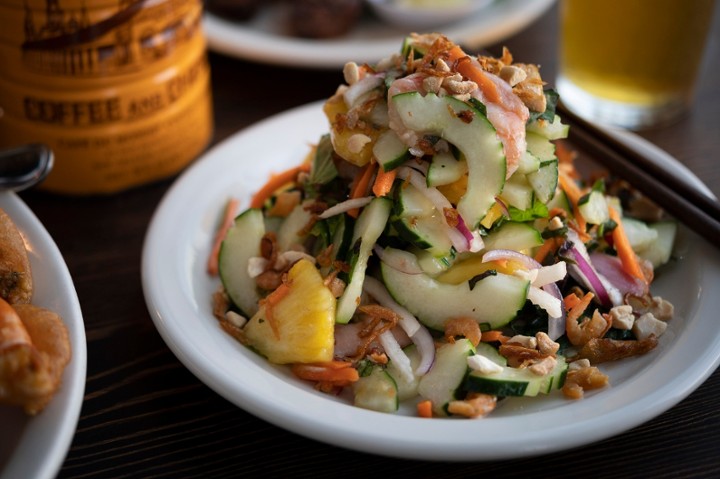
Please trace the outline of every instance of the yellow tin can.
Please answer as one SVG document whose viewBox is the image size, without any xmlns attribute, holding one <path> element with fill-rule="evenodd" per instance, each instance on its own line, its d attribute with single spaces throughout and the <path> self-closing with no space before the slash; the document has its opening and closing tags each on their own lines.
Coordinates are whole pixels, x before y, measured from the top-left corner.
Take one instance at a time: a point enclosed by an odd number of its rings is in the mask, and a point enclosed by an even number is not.
<svg viewBox="0 0 720 479">
<path fill-rule="evenodd" d="M 213 127 L 209 69 L 206 53 L 206 42 L 201 28 L 202 0 L 3 0 L 0 4 L 0 146 L 14 146 L 25 143 L 44 142 L 55 152 L 55 167 L 40 188 L 59 193 L 77 195 L 111 193 L 164 178 L 178 172 L 201 153 L 210 141 Z"/>
</svg>

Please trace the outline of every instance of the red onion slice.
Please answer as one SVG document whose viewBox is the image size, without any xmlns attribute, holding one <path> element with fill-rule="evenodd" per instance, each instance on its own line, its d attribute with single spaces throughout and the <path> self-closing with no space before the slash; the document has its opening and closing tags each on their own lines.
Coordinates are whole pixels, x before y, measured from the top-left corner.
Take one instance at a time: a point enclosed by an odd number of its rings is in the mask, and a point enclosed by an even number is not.
<svg viewBox="0 0 720 479">
<path fill-rule="evenodd" d="M 643 296 L 647 291 L 647 285 L 642 281 L 626 273 L 622 267 L 622 264 L 619 258 L 602 253 L 595 252 L 590 254 L 590 259 L 592 264 L 600 275 L 604 276 L 612 285 L 619 290 L 622 295 L 631 294 L 637 296 Z"/>
<path fill-rule="evenodd" d="M 568 251 L 575 264 L 568 264 L 569 271 L 572 276 L 591 291 L 602 305 L 608 307 L 612 306 L 612 302 L 603 282 L 592 265 L 585 257 L 578 248 L 575 243 Z"/>
</svg>

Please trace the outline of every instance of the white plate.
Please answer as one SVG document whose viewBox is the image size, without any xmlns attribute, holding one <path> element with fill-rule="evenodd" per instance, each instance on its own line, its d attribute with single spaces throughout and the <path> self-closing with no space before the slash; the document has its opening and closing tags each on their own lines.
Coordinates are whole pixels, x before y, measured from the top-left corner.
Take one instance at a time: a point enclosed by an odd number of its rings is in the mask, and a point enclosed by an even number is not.
<svg viewBox="0 0 720 479">
<path fill-rule="evenodd" d="M 16 194 L 0 192 L 0 206 L 13 220 L 22 234 L 29 252 L 34 284 L 33 304 L 53 310 L 61 316 L 68 329 L 72 350 L 72 359 L 64 371 L 61 388 L 46 409 L 34 417 L 28 417 L 18 408 L 0 406 L 0 479 L 28 478 L 39 479 L 48 479 L 56 476 L 65 458 L 77 426 L 83 400 L 86 375 L 86 344 L 84 324 L 78 298 L 69 272 L 62 256 L 53 240 L 34 214 Z"/>
<path fill-rule="evenodd" d="M 409 32 L 371 19 L 363 22 L 342 38 L 322 40 L 304 39 L 283 35 L 277 12 L 271 9 L 246 22 L 233 22 L 208 12 L 204 14 L 203 27 L 211 50 L 240 58 L 266 63 L 298 67 L 329 68 L 341 68 L 347 61 L 374 63 L 399 50 L 403 39 Z M 462 21 L 438 29 L 452 40 L 472 50 L 498 42 L 522 30 L 547 10 L 555 0 L 497 0 L 481 11 Z"/>
<path fill-rule="evenodd" d="M 602 367 L 611 376 L 612 386 L 573 403 L 557 395 L 542 398 L 508 399 L 489 417 L 481 420 L 423 419 L 406 415 L 389 415 L 357 408 L 294 379 L 285 367 L 274 367 L 223 332 L 211 313 L 211 294 L 218 289 L 219 281 L 206 275 L 205 264 L 218 220 L 229 197 L 239 197 L 246 208 L 250 195 L 273 173 L 297 164 L 305 157 L 309 143 L 315 143 L 328 127 L 319 102 L 268 119 L 239 133 L 211 150 L 180 177 L 160 203 L 146 236 L 142 261 L 142 281 L 148 308 L 162 337 L 182 362 L 207 385 L 238 406 L 278 426 L 338 446 L 384 455 L 429 460 L 488 460 L 540 454 L 570 448 L 612 436 L 647 421 L 681 401 L 710 375 L 720 360 L 720 335 L 716 335 L 716 313 L 720 308 L 720 253 L 682 228 L 679 249 L 683 259 L 659 273 L 654 292 L 673 302 L 677 313 L 657 349 L 645 356 Z M 635 135 L 622 134 L 701 186 L 700 182 L 674 160 Z"/>
</svg>

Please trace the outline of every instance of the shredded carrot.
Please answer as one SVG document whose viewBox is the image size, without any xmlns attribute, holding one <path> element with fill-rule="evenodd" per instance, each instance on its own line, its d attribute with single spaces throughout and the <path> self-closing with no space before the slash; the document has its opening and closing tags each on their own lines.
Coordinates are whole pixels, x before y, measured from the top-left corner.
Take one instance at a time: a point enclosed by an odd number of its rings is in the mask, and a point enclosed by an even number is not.
<svg viewBox="0 0 720 479">
<path fill-rule="evenodd" d="M 367 196 L 370 186 L 370 182 L 377 168 L 377 164 L 372 162 L 365 165 L 361 173 L 358 177 L 351 190 L 349 199 L 353 199 L 365 196 Z M 348 214 L 354 218 L 358 217 L 359 211 L 358 207 L 348 211 Z"/>
<path fill-rule="evenodd" d="M 397 175 L 397 170 L 394 169 L 386 172 L 383 167 L 379 167 L 377 173 L 372 189 L 373 193 L 376 197 L 382 197 L 387 195 L 390 191 Z"/>
<path fill-rule="evenodd" d="M 537 249 L 535 253 L 534 258 L 537 262 L 542 263 L 549 254 L 555 252 L 558 246 L 558 242 L 557 238 L 547 238 L 541 246 Z"/>
<path fill-rule="evenodd" d="M 343 361 L 330 361 L 319 363 L 296 363 L 291 366 L 291 371 L 299 378 L 305 380 L 345 384 L 354 382 L 359 379 L 358 371 L 352 367 L 351 363 Z"/>
<path fill-rule="evenodd" d="M 619 214 L 613 207 L 609 207 L 610 217 L 617 225 L 612 233 L 613 244 L 616 250 L 624 271 L 646 283 L 648 282 L 639 264 L 638 259 L 627 237 Z"/>
<path fill-rule="evenodd" d="M 290 292 L 290 288 L 286 282 L 283 282 L 271 293 L 263 299 L 260 300 L 260 305 L 265 307 L 265 318 L 270 325 L 277 340 L 280 340 L 280 334 L 279 327 L 274 317 L 274 307 Z"/>
<path fill-rule="evenodd" d="M 483 331 L 481 335 L 481 342 L 494 342 L 499 341 L 497 342 L 504 343 L 511 338 L 504 335 L 501 331 L 495 330 L 491 330 L 487 331 Z"/>
<path fill-rule="evenodd" d="M 493 103 L 498 103 L 500 100 L 500 95 L 497 87 L 490 78 L 477 63 L 471 61 L 470 57 L 464 52 L 460 46 L 456 45 L 448 52 L 448 58 L 451 62 L 455 62 L 457 71 L 470 80 L 476 83 L 483 93 L 486 100 Z"/>
<path fill-rule="evenodd" d="M 576 321 L 588 307 L 595 295 L 591 292 L 587 292 L 582 298 L 578 298 L 579 300 L 569 309 L 567 314 L 566 321 Z M 577 296 L 573 294 L 573 296 Z M 565 299 L 567 300 L 567 296 Z"/>
<path fill-rule="evenodd" d="M 291 168 L 283 172 L 271 176 L 270 180 L 253 196 L 250 206 L 252 208 L 261 208 L 267 199 L 281 187 L 295 180 L 296 176 L 301 172 L 309 172 L 311 167 L 311 163 L 304 163 L 296 167 Z"/>
<path fill-rule="evenodd" d="M 562 189 L 567 195 L 572 205 L 573 213 L 576 225 L 576 230 L 583 241 L 589 240 L 586 230 L 587 226 L 587 222 L 579 211 L 578 204 L 583 194 L 582 190 L 577 186 L 572 178 L 568 177 L 566 173 L 560 171 L 558 175 L 558 180 Z"/>
<path fill-rule="evenodd" d="M 210 275 L 214 276 L 218 274 L 219 268 L 218 262 L 220 249 L 223 241 L 228 231 L 232 225 L 239 203 L 240 203 L 238 199 L 232 198 L 227 203 L 222 222 L 216 233 L 208 260 L 207 265 L 207 270 Z"/>
<path fill-rule="evenodd" d="M 569 294 L 563 298 L 563 301 L 566 311 L 569 311 L 573 307 L 580 302 L 581 298 L 575 293 L 571 293 Z"/>
<path fill-rule="evenodd" d="M 301 192 L 297 190 L 285 191 L 278 194 L 274 203 L 267 211 L 267 216 L 283 217 L 287 217 L 292 211 L 301 201 Z"/>
<path fill-rule="evenodd" d="M 425 400 L 417 403 L 417 411 L 419 417 L 428 418 L 432 418 L 432 402 L 429 400 Z"/>
</svg>

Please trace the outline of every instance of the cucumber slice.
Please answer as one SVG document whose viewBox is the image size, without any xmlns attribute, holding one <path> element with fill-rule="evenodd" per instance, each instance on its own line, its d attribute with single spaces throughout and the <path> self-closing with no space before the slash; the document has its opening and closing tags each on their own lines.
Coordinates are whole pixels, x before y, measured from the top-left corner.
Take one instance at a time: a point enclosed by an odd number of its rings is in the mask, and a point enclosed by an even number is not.
<svg viewBox="0 0 720 479">
<path fill-rule="evenodd" d="M 605 195 L 601 191 L 594 190 L 578 200 L 578 209 L 582 216 L 590 224 L 602 224 L 609 220 L 609 210 Z"/>
<path fill-rule="evenodd" d="M 437 213 L 435 206 L 423 193 L 410 183 L 405 184 L 401 181 L 396 181 L 395 194 L 394 215 L 402 217 L 428 217 Z"/>
<path fill-rule="evenodd" d="M 555 144 L 548 139 L 536 133 L 528 132 L 526 134 L 527 150 L 539 159 L 541 163 L 549 161 L 557 160 L 555 153 Z"/>
<path fill-rule="evenodd" d="M 622 222 L 625 233 L 632 248 L 638 254 L 646 249 L 658 239 L 658 230 L 649 227 L 645 222 L 629 217 L 623 217 Z"/>
<path fill-rule="evenodd" d="M 233 226 L 229 229 L 219 251 L 219 276 L 227 294 L 231 300 L 247 318 L 252 317 L 258 310 L 260 295 L 257 289 L 255 279 L 248 274 L 248 263 L 250 258 L 260 256 L 260 246 L 261 240 L 265 233 L 265 228 L 262 211 L 258 209 L 248 209 L 236 217 Z"/>
<path fill-rule="evenodd" d="M 460 179 L 467 171 L 467 162 L 463 159 L 456 159 L 451 152 L 438 153 L 434 155 L 430 164 L 427 175 L 427 186 L 437 186 L 450 184 Z"/>
<path fill-rule="evenodd" d="M 542 245 L 543 241 L 541 233 L 528 223 L 506 222 L 499 227 L 493 230 L 484 238 L 485 250 L 502 249 L 509 249 L 517 251 L 524 251 Z"/>
<path fill-rule="evenodd" d="M 277 245 L 281 251 L 286 251 L 290 249 L 292 245 L 303 243 L 307 235 L 301 234 L 310 221 L 312 216 L 311 212 L 305 209 L 308 203 L 307 201 L 299 204 L 293 209 L 280 226 L 277 233 Z"/>
<path fill-rule="evenodd" d="M 397 411 L 399 406 L 398 393 L 398 389 L 395 380 L 385 369 L 375 366 L 369 375 L 361 377 L 353 385 L 354 401 L 354 405 L 362 408 L 380 412 L 391 413 Z"/>
<path fill-rule="evenodd" d="M 548 374 L 541 376 L 535 374 L 526 369 L 521 369 L 504 366 L 503 371 L 497 373 L 487 374 L 476 371 L 471 371 L 466 378 L 465 386 L 467 390 L 504 397 L 513 396 L 536 396 L 541 393 L 548 394 L 554 389 L 560 389 L 564 383 L 568 366 L 565 358 L 561 355 L 556 355 L 556 366 Z M 477 352 L 491 359 L 487 349 Z"/>
<path fill-rule="evenodd" d="M 395 208 L 396 214 L 391 218 L 391 223 L 401 238 L 421 249 L 426 250 L 435 258 L 451 258 L 453 254 L 453 245 L 447 233 L 447 227 L 441 212 L 437 210 L 430 200 L 411 184 L 401 184 L 395 190 Z"/>
<path fill-rule="evenodd" d="M 382 167 L 384 171 L 389 171 L 396 168 L 411 157 L 408 147 L 402 141 L 393 130 L 385 130 L 378 138 L 373 146 L 373 153 L 378 162 Z"/>
<path fill-rule="evenodd" d="M 467 362 L 467 358 L 475 353 L 475 349 L 470 341 L 466 339 L 461 339 L 453 343 L 443 344 L 436 352 L 435 361 L 430 371 L 421 378 L 418 387 L 418 394 L 423 398 L 431 401 L 434 413 L 441 416 L 447 416 L 447 406 L 450 401 L 461 398 L 464 392 L 463 387 L 469 368 Z"/>
<path fill-rule="evenodd" d="M 497 364 L 504 367 L 507 366 L 507 359 L 499 353 L 499 351 L 493 346 L 487 343 L 480 342 L 476 347 L 476 354 L 479 354 L 483 356 Z"/>
<path fill-rule="evenodd" d="M 441 261 L 449 262 L 453 255 L 453 247 L 452 243 L 448 237 L 445 224 L 438 216 L 431 216 L 427 217 L 403 217 L 393 220 L 392 224 L 402 238 L 409 242 L 413 245 L 429 252 L 433 257 L 441 259 Z"/>
<path fill-rule="evenodd" d="M 552 122 L 539 118 L 531 122 L 526 125 L 526 131 L 542 136 L 550 140 L 555 140 L 565 138 L 567 138 L 569 133 L 569 125 L 563 124 L 559 116 L 555 115 Z"/>
<path fill-rule="evenodd" d="M 529 282 L 520 278 L 503 274 L 490 275 L 475 283 L 471 289 L 469 283 L 452 284 L 442 283 L 425 274 L 408 274 L 389 267 L 385 263 L 381 263 L 381 271 L 385 285 L 396 301 L 407 309 L 429 328 L 442 331 L 448 318 L 455 317 L 470 317 L 486 329 L 494 329 L 504 326 L 512 320 L 525 303 Z M 412 262 L 417 260 L 411 253 L 391 248 L 385 248 L 385 255 L 404 255 L 404 260 Z"/>
<path fill-rule="evenodd" d="M 532 207 L 534 199 L 534 190 L 523 174 L 518 175 L 514 174 L 511 178 L 506 181 L 501 197 L 509 206 L 512 206 L 520 210 L 526 210 Z"/>
<path fill-rule="evenodd" d="M 544 377 L 535 375 L 526 369 L 521 369 L 505 367 L 502 372 L 491 374 L 484 374 L 478 371 L 471 371 L 466 378 L 465 388 L 470 391 L 493 395 L 500 397 L 517 396 L 537 396 L 541 389 Z"/>
<path fill-rule="evenodd" d="M 558 181 L 558 162 L 556 159 L 542 162 L 538 170 L 527 175 L 527 180 L 532 186 L 539 201 L 546 204 L 554 197 L 557 189 Z"/>
<path fill-rule="evenodd" d="M 392 202 L 386 198 L 374 198 L 362 211 L 354 226 L 352 243 L 357 255 L 351 265 L 348 283 L 342 295 L 338 300 L 336 314 L 336 322 L 345 324 L 349 322 L 359 304 L 368 261 L 373 247 L 384 229 L 390 214 Z"/>
<path fill-rule="evenodd" d="M 651 229 L 657 232 L 657 238 L 638 254 L 642 258 L 648 260 L 652 263 L 654 268 L 657 268 L 668 262 L 671 256 L 677 232 L 677 223 L 674 221 L 661 221 L 648 225 Z"/>
<path fill-rule="evenodd" d="M 503 148 L 494 128 L 483 114 L 475 108 L 450 96 L 440 97 L 431 93 L 424 96 L 417 92 L 409 92 L 397 95 L 392 98 L 399 116 L 405 127 L 421 134 L 427 134 L 440 136 L 459 149 L 466 159 L 468 170 L 468 181 L 467 190 L 458 202 L 457 209 L 470 229 L 474 229 L 495 202 L 495 196 L 501 193 L 505 182 L 506 170 L 506 161 Z"/>
<path fill-rule="evenodd" d="M 527 174 L 536 171 L 540 168 L 540 159 L 528 151 L 525 151 L 521 156 L 517 171 L 522 174 Z"/>
</svg>

